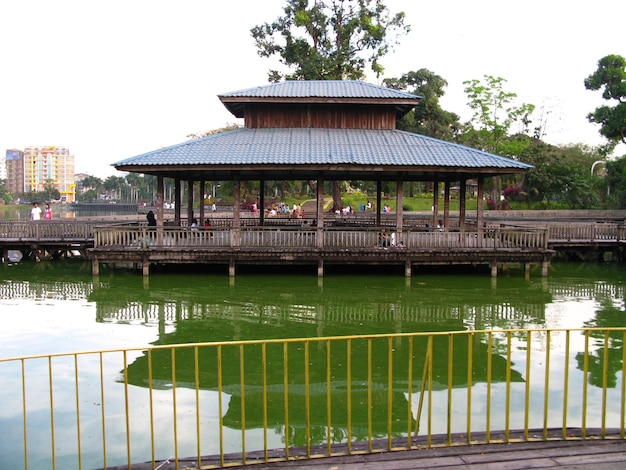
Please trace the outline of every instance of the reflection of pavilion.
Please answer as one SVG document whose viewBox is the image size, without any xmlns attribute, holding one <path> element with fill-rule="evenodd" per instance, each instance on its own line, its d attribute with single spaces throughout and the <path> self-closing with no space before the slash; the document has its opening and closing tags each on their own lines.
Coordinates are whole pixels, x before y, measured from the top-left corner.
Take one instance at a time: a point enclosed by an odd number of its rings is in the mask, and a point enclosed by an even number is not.
<svg viewBox="0 0 626 470">
<path fill-rule="evenodd" d="M 286 358 L 282 342 L 266 345 L 266 374 L 263 374 L 262 347 L 256 344 L 222 346 L 220 367 L 216 346 L 198 346 L 198 365 L 193 347 L 176 348 L 176 382 L 178 386 L 194 388 L 196 384 L 196 365 L 198 387 L 205 390 L 222 391 L 231 396 L 223 422 L 227 426 L 238 430 L 244 421 L 246 429 L 263 427 L 265 410 L 268 428 L 282 429 L 287 419 L 293 445 L 304 445 L 303 438 L 307 422 L 323 436 L 328 422 L 327 409 L 329 399 L 331 404 L 331 423 L 336 433 L 346 433 L 349 421 L 353 438 L 366 438 L 368 422 L 368 400 L 371 393 L 372 428 L 374 437 L 386 435 L 389 409 L 391 405 L 393 434 L 406 432 L 409 427 L 407 393 L 415 393 L 421 390 L 428 338 L 414 337 L 412 349 L 412 370 L 409 370 L 410 343 L 406 336 L 392 339 L 393 351 L 390 358 L 388 338 L 372 338 L 370 354 L 367 338 L 352 339 L 350 353 L 345 340 L 332 341 L 329 365 L 327 362 L 327 343 L 310 340 L 307 354 L 304 340 L 289 344 Z M 453 342 L 451 388 L 463 388 L 468 386 L 468 341 L 472 341 L 473 356 L 472 383 L 487 382 L 489 378 L 488 367 L 490 362 L 492 383 L 505 382 L 507 374 L 507 361 L 493 349 L 490 357 L 489 349 L 480 336 L 457 335 Z M 222 334 L 235 336 L 240 325 L 214 318 L 210 320 L 181 321 L 174 332 L 163 336 L 154 344 L 159 346 L 204 341 L 206 331 L 219 329 Z M 449 336 L 445 335 L 433 338 L 432 390 L 445 390 L 448 386 Z M 167 349 L 156 349 L 151 352 L 153 385 L 172 383 L 172 352 Z M 149 385 L 148 352 L 144 354 L 127 367 L 127 377 L 130 384 L 142 387 Z M 259 323 L 254 326 L 258 337 L 275 337 L 274 325 Z M 315 337 L 316 325 L 300 324 L 298 335 Z M 510 370 L 511 382 L 522 382 L 522 377 L 519 372 Z M 288 393 L 288 416 L 285 412 L 285 380 Z M 221 373 L 221 382 L 217 371 L 221 367 Z M 388 379 L 391 368 L 394 377 Z M 371 382 L 367 371 L 371 369 Z M 348 407 L 348 394 L 352 405 Z M 331 376 L 330 385 L 326 374 Z"/>
</svg>

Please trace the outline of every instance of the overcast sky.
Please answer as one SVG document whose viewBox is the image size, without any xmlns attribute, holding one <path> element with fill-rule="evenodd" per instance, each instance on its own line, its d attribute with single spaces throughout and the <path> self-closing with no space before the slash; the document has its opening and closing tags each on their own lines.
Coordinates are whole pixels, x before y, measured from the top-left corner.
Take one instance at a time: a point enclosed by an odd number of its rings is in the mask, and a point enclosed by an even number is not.
<svg viewBox="0 0 626 470">
<path fill-rule="evenodd" d="M 5 0 L 0 3 L 0 58 L 2 82 L 0 86 L 0 150 L 33 146 L 67 146 L 75 156 L 75 170 L 104 178 L 117 173 L 110 165 L 116 161 L 185 141 L 187 135 L 239 122 L 219 102 L 217 94 L 267 84 L 267 71 L 276 64 L 257 55 L 250 33 L 252 27 L 280 16 L 285 0 L 53 0 Z M 471 116 L 462 82 L 488 75 L 506 78 L 505 90 L 518 94 L 519 101 L 537 105 L 536 122 L 543 109 L 547 114 L 545 141 L 556 144 L 582 143 L 594 146 L 603 142 L 596 126 L 587 122 L 586 115 L 604 102 L 599 93 L 584 89 L 583 79 L 596 70 L 598 60 L 608 54 L 626 55 L 622 25 L 624 9 L 623 0 L 598 0 L 591 2 L 560 0 L 429 0 L 385 0 L 391 12 L 404 11 L 413 31 L 383 61 L 386 77 L 398 77 L 409 71 L 427 68 L 447 80 L 449 84 L 441 105 L 466 120 Z"/>
</svg>

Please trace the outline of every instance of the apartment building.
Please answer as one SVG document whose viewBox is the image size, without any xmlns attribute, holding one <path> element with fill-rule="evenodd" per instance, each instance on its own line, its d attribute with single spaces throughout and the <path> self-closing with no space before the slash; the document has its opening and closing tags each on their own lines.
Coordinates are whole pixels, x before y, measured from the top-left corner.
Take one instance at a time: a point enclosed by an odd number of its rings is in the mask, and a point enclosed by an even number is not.
<svg viewBox="0 0 626 470">
<path fill-rule="evenodd" d="M 22 193 L 24 190 L 24 155 L 23 151 L 15 149 L 6 150 L 6 187 L 9 192 L 14 193 Z"/>
<path fill-rule="evenodd" d="M 48 184 L 52 184 L 59 192 L 63 201 L 71 202 L 75 200 L 74 157 L 66 147 L 54 146 L 46 147 L 27 147 L 23 151 L 15 150 L 7 150 L 6 154 L 7 172 L 7 180 L 11 179 L 12 183 L 7 188 L 13 192 L 42 192 L 46 190 Z"/>
</svg>

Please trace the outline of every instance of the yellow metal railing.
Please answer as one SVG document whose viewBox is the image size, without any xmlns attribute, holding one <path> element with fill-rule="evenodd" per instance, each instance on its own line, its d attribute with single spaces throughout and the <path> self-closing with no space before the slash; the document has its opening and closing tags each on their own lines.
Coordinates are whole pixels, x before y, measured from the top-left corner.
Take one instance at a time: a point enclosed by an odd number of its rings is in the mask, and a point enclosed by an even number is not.
<svg viewBox="0 0 626 470">
<path fill-rule="evenodd" d="M 261 462 L 464 444 L 561 439 L 624 438 L 626 413 L 626 328 L 607 329 L 466 331 L 161 345 L 143 349 L 125 349 L 0 359 L 1 403 L 0 426 L 9 449 L 2 461 L 12 468 L 99 468 L 151 461 L 154 469 L 167 460 L 179 467 L 213 468 Z"/>
</svg>

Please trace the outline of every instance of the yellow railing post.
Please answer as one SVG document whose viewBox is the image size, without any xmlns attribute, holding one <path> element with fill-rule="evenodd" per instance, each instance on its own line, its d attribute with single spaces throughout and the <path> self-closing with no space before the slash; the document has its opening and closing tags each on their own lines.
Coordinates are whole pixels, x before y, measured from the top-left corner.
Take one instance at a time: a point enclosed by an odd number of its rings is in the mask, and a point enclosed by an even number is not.
<svg viewBox="0 0 626 470">
<path fill-rule="evenodd" d="M 354 453 L 354 438 L 359 439 L 359 453 L 486 442 L 512 442 L 523 434 L 524 441 L 556 439 L 549 422 L 561 419 L 560 439 L 613 438 L 624 435 L 626 378 L 617 379 L 626 367 L 626 351 L 612 357 L 626 337 L 626 328 L 586 328 L 573 330 L 502 330 L 383 334 L 379 335 L 265 340 L 151 346 L 146 348 L 70 353 L 0 359 L 0 367 L 13 361 L 22 380 L 3 382 L 3 388 L 14 387 L 15 401 L 22 410 L 24 468 L 42 451 L 54 469 L 71 454 L 80 469 L 102 452 L 102 468 L 151 458 L 154 469 L 168 460 L 172 437 L 176 466 L 182 458 L 194 460 L 199 468 L 248 464 L 253 463 Z M 34 427 L 43 404 L 31 402 L 42 393 L 49 420 L 50 447 L 46 440 L 44 451 L 32 445 Z M 575 389 L 583 404 L 570 408 L 570 377 L 584 382 Z M 102 444 L 86 438 L 93 422 L 101 428 Z M 462 360 L 458 360 L 460 340 L 467 340 L 466 383 Z M 34 375 L 28 364 L 32 359 L 47 360 Z M 572 331 L 581 334 L 580 351 L 573 350 Z M 295 362 L 289 363 L 289 347 L 297 351 Z M 423 416 L 427 422 L 427 431 L 419 436 Z M 423 362 L 421 385 L 415 367 Z M 85 404 L 92 402 L 100 408 L 94 414 Z M 543 429 L 539 436 L 529 436 L 529 429 Z M 139 369 L 133 367 L 137 355 L 141 360 Z M 516 397 L 524 393 L 523 409 Z M 92 355 L 93 360 L 82 360 L 79 355 Z M 117 377 L 111 383 L 109 366 Z M 493 433 L 494 423 L 498 424 L 497 440 Z M 285 445 L 270 449 L 280 439 Z M 551 360 L 564 354 L 564 362 Z M 216 359 L 200 363 L 206 356 Z M 85 382 L 93 374 L 93 385 Z M 118 390 L 110 395 L 110 384 Z"/>
</svg>

